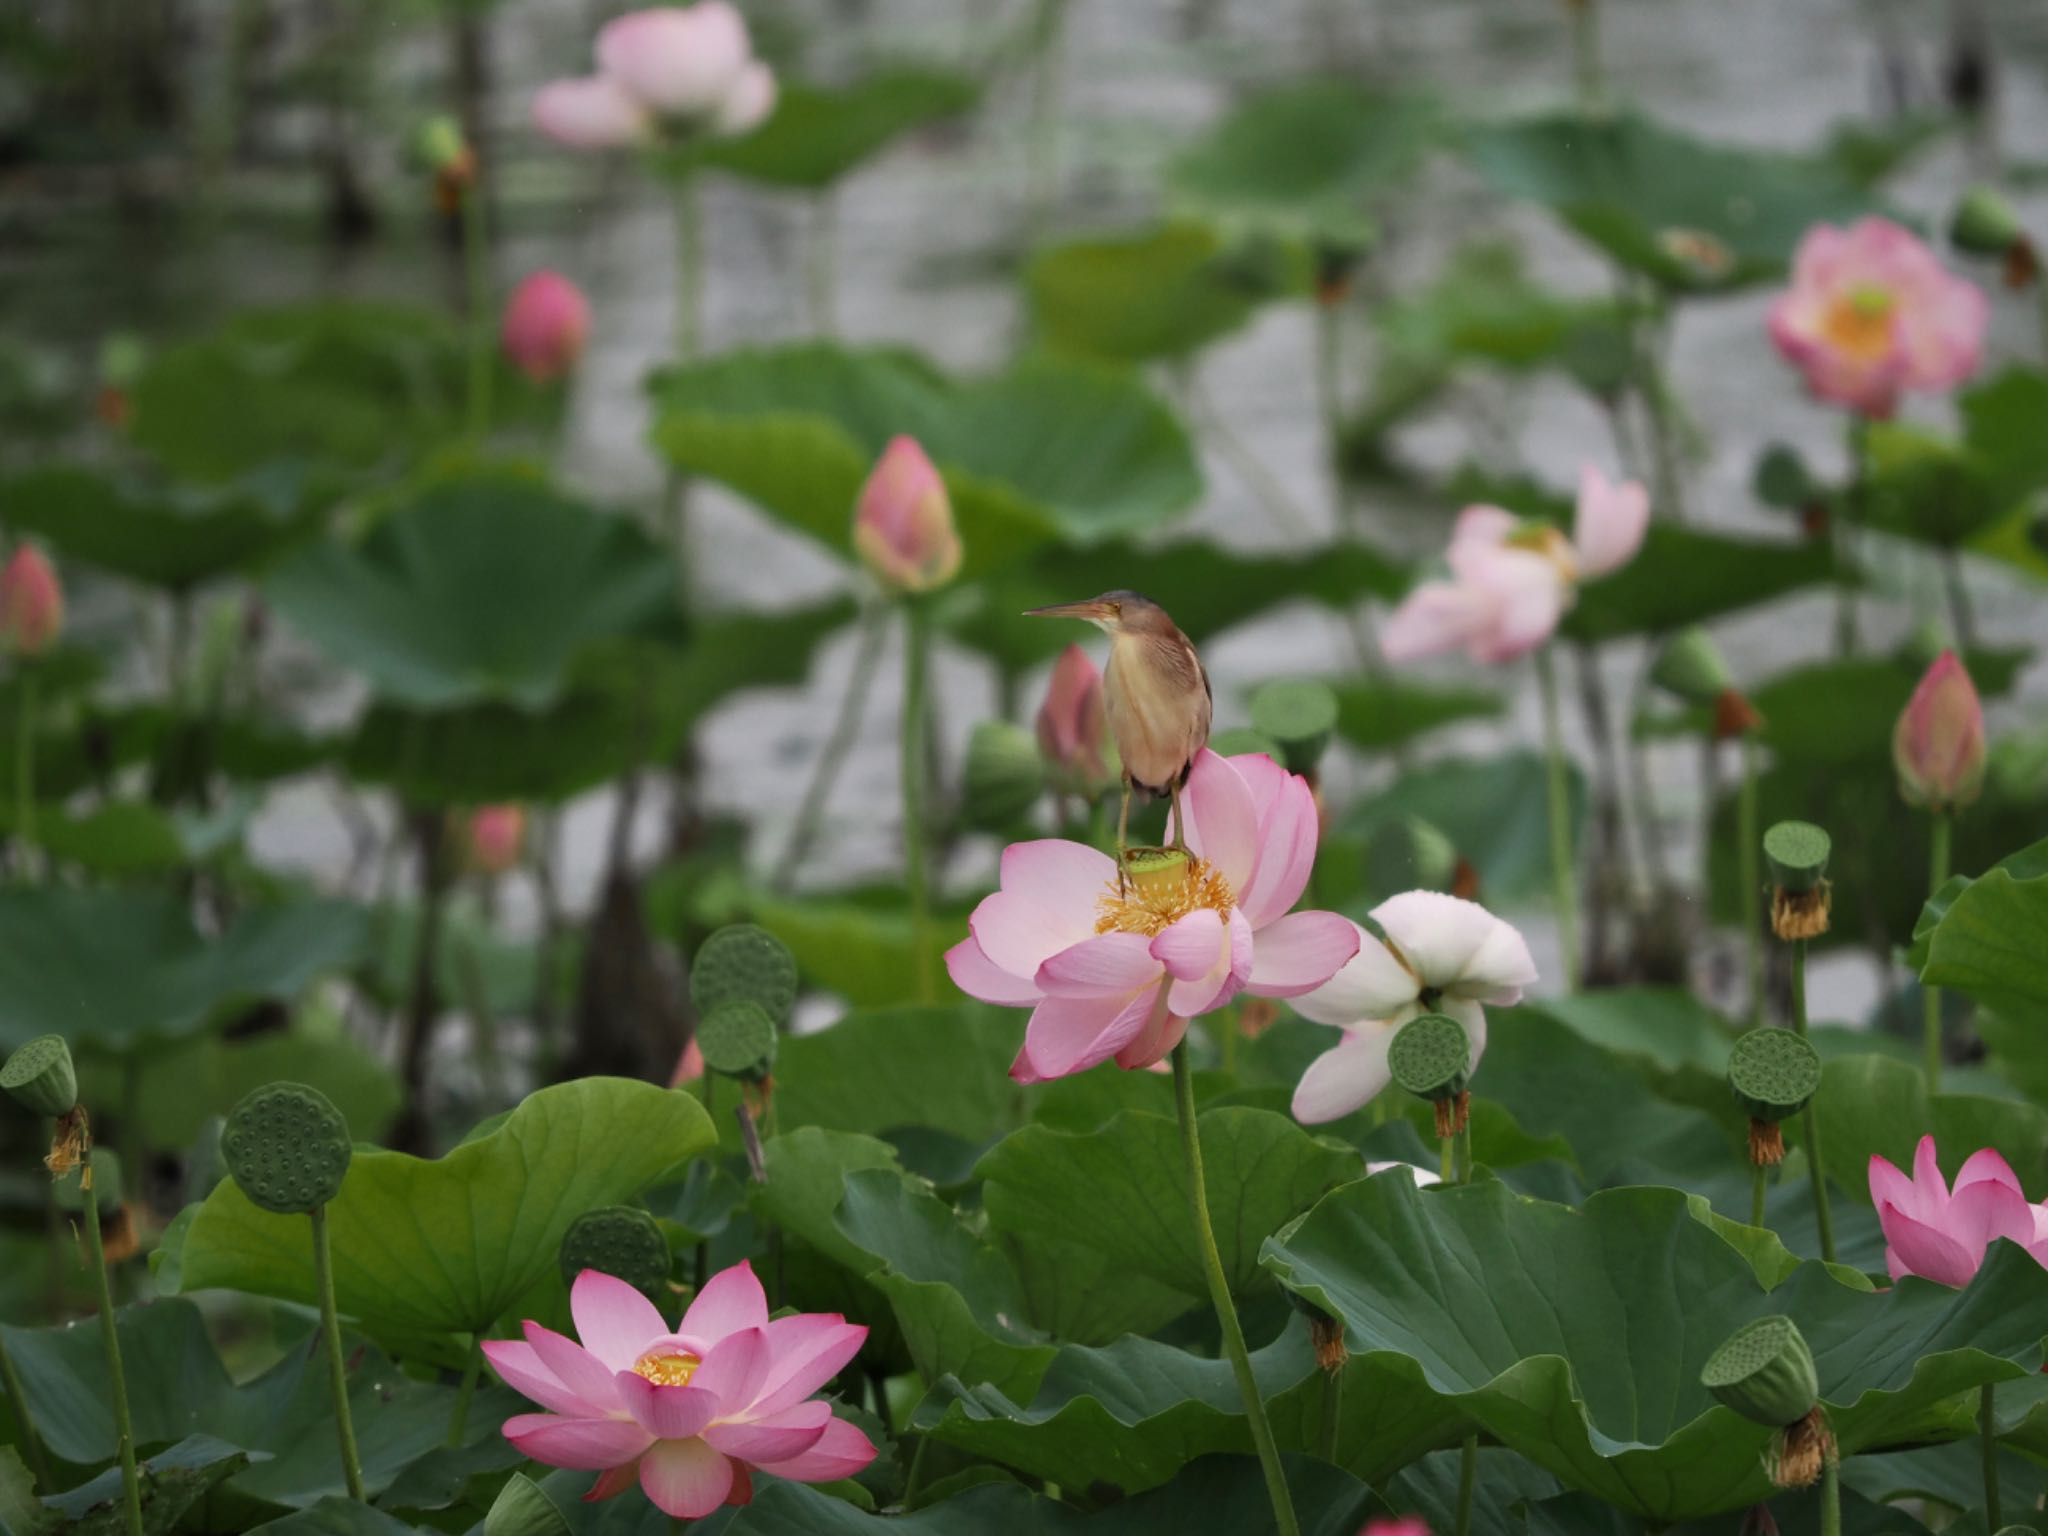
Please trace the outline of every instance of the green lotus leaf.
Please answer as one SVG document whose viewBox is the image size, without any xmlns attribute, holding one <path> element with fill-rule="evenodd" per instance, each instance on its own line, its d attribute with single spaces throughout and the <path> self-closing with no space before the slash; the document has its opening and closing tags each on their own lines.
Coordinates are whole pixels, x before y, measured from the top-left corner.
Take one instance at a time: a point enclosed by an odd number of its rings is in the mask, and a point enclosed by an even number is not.
<svg viewBox="0 0 2048 1536">
<path fill-rule="evenodd" d="M 574 1218 L 598 1206 L 625 1203 L 714 1141 L 711 1124 L 689 1096 L 621 1078 L 586 1078 L 541 1089 L 524 1100 L 493 1130 L 432 1161 L 384 1150 L 358 1151 L 329 1214 L 338 1307 L 367 1325 L 433 1332 L 477 1333 L 491 1326 L 554 1267 L 561 1238 Z M 260 1211 L 231 1183 L 223 1183 L 196 1210 L 177 1252 L 174 1291 L 223 1286 L 300 1301 L 313 1300 L 310 1238 L 305 1221 Z"/>
<path fill-rule="evenodd" d="M 1917 972 L 1927 964 L 1932 935 L 1958 898 L 1974 881 L 1969 875 L 1954 875 L 1928 897 L 1914 928 L 1911 945 L 1902 958 L 1907 965 Z M 2001 859 L 1993 868 L 2007 871 L 2016 881 L 2027 882 L 2048 875 L 2048 839 L 2044 839 Z"/>
<path fill-rule="evenodd" d="M 217 1486 L 248 1466 L 251 1454 L 205 1434 L 196 1434 L 139 1463 L 141 1516 L 146 1536 L 165 1536 L 177 1529 L 183 1516 Z M 112 1536 L 126 1530 L 122 1469 L 113 1466 L 86 1482 L 49 1498 L 44 1507 L 63 1517 L 63 1529 L 78 1536 Z"/>
<path fill-rule="evenodd" d="M 741 137 L 707 142 L 688 153 L 688 161 L 772 186 L 821 190 L 870 160 L 905 135 L 925 125 L 962 114 L 974 106 L 980 89 L 970 78 L 925 68 L 896 67 L 880 70 L 846 87 L 825 86 L 786 77 L 779 79 L 775 111 L 758 129 Z"/>
<path fill-rule="evenodd" d="M 1007 1072 L 1021 1040 L 1022 1015 L 974 1003 L 856 1011 L 828 1030 L 789 1036 L 782 1042 L 777 1075 L 777 1113 L 784 1128 L 812 1125 L 876 1136 L 916 1125 L 947 1132 L 978 1144 L 1022 1121 L 1021 1095 Z"/>
<path fill-rule="evenodd" d="M 1338 733 L 1354 745 L 1372 751 L 1396 746 L 1458 721 L 1488 718 L 1500 713 L 1501 697 L 1490 690 L 1467 688 L 1434 688 L 1387 679 L 1370 679 L 1339 685 L 1336 689 L 1339 705 Z"/>
<path fill-rule="evenodd" d="M 1656 634 L 1706 622 L 1771 601 L 1830 578 L 1834 559 L 1825 544 L 1757 540 L 1653 522 L 1638 556 L 1615 574 L 1587 584 L 1560 629 L 1574 639 L 1595 643 L 1631 635 Z"/>
<path fill-rule="evenodd" d="M 1127 363 L 1184 357 L 1243 326 L 1262 303 L 1303 291 L 1308 277 L 1300 256 L 1278 245 L 1231 247 L 1212 226 L 1174 222 L 1137 235 L 1077 240 L 1040 250 L 1031 260 L 1024 278 L 1034 329 L 1050 350 L 1070 356 Z"/>
<path fill-rule="evenodd" d="M 1910 1171 L 1917 1142 L 1925 1135 L 1935 1136 L 1946 1175 L 1952 1179 L 1969 1153 L 1987 1145 L 2001 1153 L 2028 1189 L 2048 1184 L 2048 1109 L 2022 1099 L 1952 1091 L 1929 1094 L 1924 1073 L 1911 1062 L 1877 1054 L 1829 1055 L 1825 1060 L 1823 1090 L 1815 1099 L 1825 1163 L 1834 1179 L 1858 1201 L 1869 1202 L 1868 1169 L 1871 1155 L 1883 1155 L 1899 1167 Z"/>
<path fill-rule="evenodd" d="M 2048 874 L 2022 878 L 2010 867 L 1995 867 L 1957 894 L 1929 936 L 1922 979 L 1926 984 L 1956 989 L 2014 1022 L 2037 1021 L 2048 1015 Z"/>
</svg>

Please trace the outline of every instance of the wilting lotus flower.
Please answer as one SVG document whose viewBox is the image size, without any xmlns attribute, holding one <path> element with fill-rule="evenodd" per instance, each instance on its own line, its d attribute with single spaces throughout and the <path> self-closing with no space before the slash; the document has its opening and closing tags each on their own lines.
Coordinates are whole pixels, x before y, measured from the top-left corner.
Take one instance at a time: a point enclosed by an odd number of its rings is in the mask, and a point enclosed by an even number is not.
<svg viewBox="0 0 2048 1536">
<path fill-rule="evenodd" d="M 1389 661 L 1407 661 L 1462 648 L 1475 662 L 1500 663 L 1521 656 L 1547 641 L 1575 600 L 1579 583 L 1609 574 L 1631 561 L 1641 546 L 1650 514 L 1646 490 L 1635 482 L 1612 483 L 1590 463 L 1583 467 L 1571 538 L 1546 525 L 1523 523 L 1501 507 L 1469 506 L 1459 516 L 1447 554 L 1451 580 L 1425 582 L 1408 595 L 1380 631 L 1381 648 Z"/>
<path fill-rule="evenodd" d="M 1388 899 L 1369 914 L 1385 935 L 1384 942 L 1360 928 L 1358 954 L 1325 985 L 1295 1000 L 1292 1006 L 1306 1018 L 1343 1029 L 1343 1040 L 1310 1064 L 1295 1092 L 1292 1108 L 1297 1119 L 1310 1125 L 1340 1118 L 1372 1100 L 1389 1083 L 1388 1049 L 1399 1026 L 1427 1011 L 1445 1014 L 1463 1024 L 1471 1043 L 1471 1063 L 1476 1068 L 1487 1039 L 1483 1005 L 1516 1003 L 1538 974 L 1525 941 L 1518 931 L 1471 901 L 1431 891 L 1412 891 Z"/>
<path fill-rule="evenodd" d="M 524 809 L 515 803 L 480 807 L 470 814 L 467 827 L 468 863 L 478 872 L 491 875 L 502 874 L 514 867 L 521 853 L 525 834 L 526 821 Z"/>
<path fill-rule="evenodd" d="M 2024 1247 L 2040 1262 L 2048 1266 L 2048 1209 L 2027 1203 L 2017 1178 L 1998 1151 L 1985 1147 L 1965 1161 L 1951 1190 L 1942 1177 L 1933 1136 L 1919 1140 L 1911 1179 L 1883 1157 L 1872 1155 L 1869 1166 L 1869 1188 L 1887 1244 L 1887 1267 L 1894 1280 L 1909 1274 L 1957 1287 L 1968 1284 L 1983 1263 L 1990 1242 L 2004 1237 Z"/>
<path fill-rule="evenodd" d="M 1066 1076 L 1113 1058 L 1124 1068 L 1144 1068 L 1165 1057 L 1182 1038 L 1189 1018 L 1221 1008 L 1241 993 L 1292 998 L 1320 986 L 1357 952 L 1360 934 L 1351 922 L 1331 912 L 1289 911 L 1306 886 L 1318 839 L 1316 807 L 1307 783 L 1257 753 L 1225 759 L 1206 749 L 1198 756 L 1181 800 L 1191 856 L 1137 867 L 1127 888 L 1120 888 L 1116 861 L 1091 846 L 1051 839 L 1010 845 L 1002 856 L 1000 889 L 982 901 L 970 918 L 970 937 L 947 953 L 948 971 L 961 990 L 988 1003 L 1033 1008 L 1012 1076 L 1025 1083 Z"/>
<path fill-rule="evenodd" d="M 921 446 L 909 436 L 896 436 L 886 447 L 858 495 L 852 540 L 859 555 L 885 587 L 897 593 L 922 593 L 945 585 L 958 571 L 964 554 L 944 482 Z"/>
<path fill-rule="evenodd" d="M 508 298 L 502 320 L 502 344 L 512 363 L 533 382 L 545 384 L 564 376 L 573 368 L 584 350 L 591 324 L 591 309 L 585 296 L 575 284 L 553 269 L 541 269 L 524 278 Z"/>
<path fill-rule="evenodd" d="M 1036 719 L 1036 735 L 1049 778 L 1060 793 L 1093 795 L 1113 779 L 1102 679 L 1087 653 L 1078 645 L 1069 644 L 1060 655 Z"/>
<path fill-rule="evenodd" d="M 581 1344 L 529 1320 L 523 1341 L 487 1341 L 480 1347 L 501 1379 L 548 1411 L 511 1417 L 502 1427 L 507 1438 L 530 1459 L 559 1468 L 602 1471 L 587 1499 L 611 1498 L 636 1480 L 659 1509 L 680 1520 L 750 1501 L 754 1471 L 805 1483 L 850 1477 L 874 1459 L 875 1448 L 860 1430 L 811 1397 L 854 1357 L 868 1331 L 833 1314 L 799 1314 L 770 1321 L 764 1291 L 745 1261 L 710 1278 L 673 1331 L 648 1299 L 626 1282 L 594 1270 L 583 1271 L 571 1289 L 571 1310 Z"/>
<path fill-rule="evenodd" d="M 36 657 L 48 649 L 61 630 L 64 610 L 63 592 L 53 565 L 34 545 L 23 542 L 0 572 L 0 638 L 17 654 Z"/>
<path fill-rule="evenodd" d="M 1943 811 L 1969 805 L 1979 797 L 1985 772 L 1986 744 L 1982 704 L 1965 666 L 1952 650 L 1944 650 L 1923 676 L 1896 724 L 1893 740 L 1894 763 L 1902 793 L 1909 803 Z"/>
<path fill-rule="evenodd" d="M 1909 231 L 1885 219 L 1870 216 L 1845 229 L 1820 224 L 1807 231 L 1796 254 L 1791 288 L 1774 301 L 1769 318 L 1771 336 L 1782 354 L 1802 371 L 1813 394 L 1876 419 L 1890 416 L 1904 391 L 1947 391 L 1967 380 L 1979 366 L 1990 309 L 1978 287 L 1945 271 L 1932 251 Z"/>
<path fill-rule="evenodd" d="M 776 95 L 774 76 L 767 66 L 754 59 L 744 20 L 726 0 L 700 0 L 694 5 L 645 9 L 619 16 L 601 28 L 596 41 L 597 75 L 553 81 L 536 94 L 533 111 L 536 124 L 549 136 L 573 148 L 597 149 L 627 147 L 654 142 L 666 131 L 736 135 L 753 129 L 772 112 Z"/>
</svg>

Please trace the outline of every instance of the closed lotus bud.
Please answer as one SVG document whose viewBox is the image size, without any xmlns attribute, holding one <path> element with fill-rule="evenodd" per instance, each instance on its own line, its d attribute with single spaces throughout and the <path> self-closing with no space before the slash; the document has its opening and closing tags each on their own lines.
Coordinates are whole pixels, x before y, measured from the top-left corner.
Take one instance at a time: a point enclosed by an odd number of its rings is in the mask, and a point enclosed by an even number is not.
<svg viewBox="0 0 2048 1536">
<path fill-rule="evenodd" d="M 1733 677 L 1720 653 L 1704 629 L 1694 625 L 1671 637 L 1653 663 L 1650 675 L 1653 682 L 1683 701 L 1694 704 L 1710 704 L 1725 690 L 1733 686 Z"/>
<path fill-rule="evenodd" d="M 971 826 L 992 830 L 1008 826 L 1027 811 L 1045 790 L 1046 774 L 1039 747 L 1031 732 L 1008 721 L 979 721 L 970 738 L 964 770 L 965 816 Z"/>
<path fill-rule="evenodd" d="M 415 150 L 420 165 L 429 171 L 439 173 L 455 169 L 466 161 L 470 153 L 459 122 L 451 116 L 441 115 L 429 119 L 420 126 L 415 139 Z"/>
<path fill-rule="evenodd" d="M 1810 1486 L 1834 1454 L 1834 1445 L 1820 1401 L 1816 1369 L 1810 1349 L 1793 1320 L 1781 1314 L 1757 1318 L 1737 1330 L 1710 1356 L 1701 1373 L 1701 1383 L 1718 1401 L 1752 1422 L 1777 1430 L 1771 1466 L 1772 1480 L 1780 1487 Z"/>
<path fill-rule="evenodd" d="M 19 656 L 38 656 L 47 650 L 61 632 L 64 610 L 63 592 L 53 565 L 34 545 L 23 543 L 0 571 L 0 639 Z"/>
<path fill-rule="evenodd" d="M 591 325 L 591 309 L 586 297 L 574 283 L 553 269 L 541 269 L 524 278 L 508 297 L 502 317 L 502 343 L 509 360 L 529 379 L 542 385 L 559 379 L 572 370 L 584 351 Z"/>
<path fill-rule="evenodd" d="M 1059 657 L 1035 721 L 1036 737 L 1050 783 L 1059 792 L 1092 797 L 1116 778 L 1113 745 L 1109 742 L 1103 684 L 1094 663 L 1079 645 L 1069 644 Z"/>
<path fill-rule="evenodd" d="M 519 804 L 503 804 L 479 808 L 470 814 L 466 831 L 468 862 L 477 872 L 489 875 L 500 875 L 516 866 L 522 851 L 526 826 L 525 812 Z"/>
<path fill-rule="evenodd" d="M 863 561 L 887 589 L 902 594 L 924 593 L 947 584 L 959 570 L 963 553 L 944 482 L 921 446 L 909 436 L 898 436 L 890 442 L 859 493 L 852 540 Z"/>
<path fill-rule="evenodd" d="M 29 1112 L 53 1118 L 66 1116 L 77 1102 L 77 1079 L 71 1054 L 63 1037 L 52 1034 L 31 1039 L 11 1053 L 0 1070 L 0 1086 Z"/>
<path fill-rule="evenodd" d="M 1944 812 L 1969 805 L 1979 797 L 1985 770 L 1986 746 L 1982 704 L 1966 669 L 1953 651 L 1944 651 L 1923 676 L 1897 723 L 1893 739 L 1893 757 L 1901 791 L 1907 802 Z"/>
<path fill-rule="evenodd" d="M 1978 185 L 1969 189 L 1958 204 L 1951 221 L 1950 238 L 1957 248 L 1979 255 L 2003 256 L 2014 243 L 2025 238 L 2025 231 L 2010 203 L 1990 186 Z"/>
</svg>

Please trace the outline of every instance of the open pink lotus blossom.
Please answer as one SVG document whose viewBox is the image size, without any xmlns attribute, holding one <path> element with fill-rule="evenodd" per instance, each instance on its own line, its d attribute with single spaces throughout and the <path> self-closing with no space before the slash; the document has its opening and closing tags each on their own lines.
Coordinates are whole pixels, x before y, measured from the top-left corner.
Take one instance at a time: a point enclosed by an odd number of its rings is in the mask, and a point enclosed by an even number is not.
<svg viewBox="0 0 2048 1536">
<path fill-rule="evenodd" d="M 1357 927 L 1332 912 L 1290 911 L 1306 886 L 1319 837 L 1315 802 L 1307 783 L 1258 753 L 1225 758 L 1205 749 L 1197 759 L 1181 799 L 1190 858 L 1137 871 L 1122 890 L 1115 860 L 1090 846 L 1054 839 L 1012 844 L 1002 856 L 1000 889 L 982 901 L 970 918 L 970 937 L 947 953 L 948 971 L 961 990 L 988 1003 L 1033 1008 L 1011 1076 L 1026 1083 L 1066 1076 L 1113 1058 L 1124 1068 L 1150 1067 L 1182 1040 L 1189 1018 L 1223 1007 L 1242 992 L 1269 997 L 1295 997 L 1325 983 L 1359 948 Z"/>
<path fill-rule="evenodd" d="M 862 487 L 856 506 L 852 541 L 857 552 L 885 587 L 897 593 L 922 593 L 947 584 L 958 571 L 964 554 L 944 482 L 922 447 L 912 437 L 898 436 L 888 444 Z"/>
<path fill-rule="evenodd" d="M 1887 1267 L 1894 1280 L 1910 1274 L 1955 1287 L 1966 1285 L 1980 1269 L 1991 1241 L 2003 1237 L 2019 1244 L 2043 1264 L 2048 1266 L 2048 1209 L 2028 1203 L 2013 1171 L 1996 1149 L 1986 1148 L 1973 1153 L 1960 1168 L 1952 1190 L 1941 1175 L 1934 1138 L 1930 1134 L 1918 1142 L 1911 1179 L 1883 1156 L 1872 1155 L 1869 1166 L 1869 1188 L 1887 1244 Z"/>
<path fill-rule="evenodd" d="M 1931 249 L 1905 228 L 1883 218 L 1867 217 L 1844 229 L 1822 224 L 1807 230 L 1796 253 L 1791 287 L 1774 301 L 1769 317 L 1770 334 L 1781 353 L 1802 372 L 1813 395 L 1873 418 L 1890 417 L 1904 391 L 1939 392 L 1958 387 L 1979 368 L 1989 313 L 1988 299 L 1973 283 L 1945 271 Z"/>
<path fill-rule="evenodd" d="M 1053 787 L 1062 793 L 1093 795 L 1113 780 L 1103 684 L 1094 663 L 1078 644 L 1069 644 L 1057 660 L 1045 697 L 1036 716 L 1036 736 Z"/>
<path fill-rule="evenodd" d="M 771 115 L 776 99 L 775 78 L 766 65 L 754 59 L 744 19 L 726 0 L 698 0 L 694 5 L 646 8 L 617 17 L 600 29 L 595 43 L 597 74 L 551 82 L 536 95 L 533 115 L 542 132 L 571 148 L 608 149 L 654 143 L 667 131 L 735 135 L 750 131 Z"/>
<path fill-rule="evenodd" d="M 1389 1083 L 1388 1049 L 1399 1026 L 1428 1011 L 1448 1015 L 1464 1026 L 1471 1043 L 1471 1064 L 1476 1068 L 1486 1042 L 1485 1004 L 1514 1004 L 1538 975 L 1526 943 L 1518 931 L 1471 901 L 1432 891 L 1410 891 L 1383 902 L 1369 914 L 1385 936 L 1384 941 L 1360 928 L 1358 953 L 1327 984 L 1293 1001 L 1292 1007 L 1309 1020 L 1342 1028 L 1343 1039 L 1310 1064 L 1293 1096 L 1295 1118 L 1309 1125 L 1341 1118 L 1373 1099 Z"/>
<path fill-rule="evenodd" d="M 19 655 L 36 657 L 48 649 L 61 631 L 64 613 L 63 591 L 53 564 L 37 547 L 24 541 L 0 571 L 0 642 Z"/>
<path fill-rule="evenodd" d="M 516 865 L 523 847 L 526 828 L 525 810 L 519 804 L 508 803 L 477 808 L 469 815 L 467 830 L 468 856 L 471 867 L 480 873 L 494 875 L 506 873 Z"/>
<path fill-rule="evenodd" d="M 1547 641 L 1575 600 L 1579 583 L 1610 574 L 1633 560 L 1644 538 L 1649 516 L 1648 492 L 1634 482 L 1610 482 L 1596 466 L 1583 466 L 1571 538 L 1548 525 L 1523 523 L 1505 509 L 1479 504 L 1460 513 L 1446 557 L 1451 579 L 1422 583 L 1403 601 L 1380 631 L 1381 647 L 1389 661 L 1401 662 L 1462 649 L 1476 662 L 1497 663 L 1517 658 Z"/>
<path fill-rule="evenodd" d="M 507 298 L 502 321 L 502 343 L 507 356 L 526 377 L 537 383 L 549 383 L 566 375 L 581 357 L 590 332 L 591 310 L 587 298 L 572 281 L 552 269 L 540 269 L 525 277 Z"/>
<path fill-rule="evenodd" d="M 1974 803 L 1981 791 L 1986 765 L 1985 725 L 1981 701 L 1967 670 L 1953 650 L 1944 650 L 1922 677 L 1897 722 L 1893 739 L 1894 763 L 1902 793 L 1909 803 L 1946 811 Z"/>
<path fill-rule="evenodd" d="M 579 1274 L 571 1290 L 571 1311 L 581 1343 L 528 1321 L 524 1341 L 485 1341 L 482 1352 L 504 1382 L 549 1411 L 510 1417 L 502 1431 L 525 1456 L 549 1466 L 602 1472 L 586 1499 L 608 1499 L 637 1481 L 648 1497 L 669 1516 L 691 1520 L 751 1498 L 754 1471 L 805 1483 L 850 1477 L 874 1459 L 875 1447 L 855 1425 L 835 1417 L 828 1402 L 810 1399 L 856 1355 L 868 1331 L 833 1314 L 801 1314 L 770 1320 L 765 1295 L 747 1262 L 713 1275 L 672 1331 L 651 1301 L 625 1282 L 592 1269 Z"/>
</svg>

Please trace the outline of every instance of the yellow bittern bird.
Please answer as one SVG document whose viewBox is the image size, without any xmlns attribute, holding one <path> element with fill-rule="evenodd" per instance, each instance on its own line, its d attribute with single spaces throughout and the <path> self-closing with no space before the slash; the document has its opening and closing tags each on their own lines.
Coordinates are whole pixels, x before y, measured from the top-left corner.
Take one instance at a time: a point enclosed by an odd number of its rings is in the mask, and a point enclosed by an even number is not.
<svg viewBox="0 0 2048 1536">
<path fill-rule="evenodd" d="M 1176 846 L 1186 847 L 1179 797 L 1195 759 L 1208 741 L 1212 718 L 1212 694 L 1207 674 L 1191 642 L 1160 605 L 1131 590 L 1113 590 L 1091 600 L 1032 609 L 1027 616 L 1078 618 L 1093 623 L 1111 637 L 1110 656 L 1103 678 L 1106 719 L 1122 763 L 1123 797 L 1116 837 L 1119 859 L 1127 849 L 1127 832 L 1133 786 L 1172 801 Z"/>
</svg>

